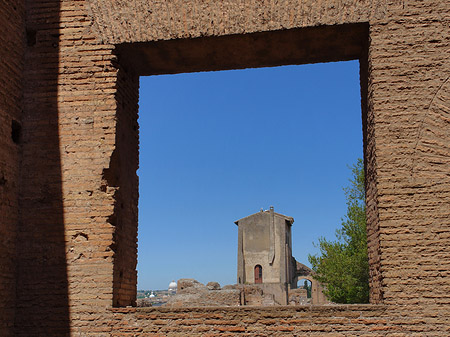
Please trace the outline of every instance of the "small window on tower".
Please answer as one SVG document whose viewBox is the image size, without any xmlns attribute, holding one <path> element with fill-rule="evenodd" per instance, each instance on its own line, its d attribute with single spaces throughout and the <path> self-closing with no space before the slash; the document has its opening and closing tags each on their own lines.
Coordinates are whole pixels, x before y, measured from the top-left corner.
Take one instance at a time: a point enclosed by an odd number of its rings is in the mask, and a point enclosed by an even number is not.
<svg viewBox="0 0 450 337">
<path fill-rule="evenodd" d="M 257 284 L 261 284 L 262 282 L 262 266 L 260 265 L 256 265 L 254 270 L 255 278 L 255 283 Z"/>
</svg>

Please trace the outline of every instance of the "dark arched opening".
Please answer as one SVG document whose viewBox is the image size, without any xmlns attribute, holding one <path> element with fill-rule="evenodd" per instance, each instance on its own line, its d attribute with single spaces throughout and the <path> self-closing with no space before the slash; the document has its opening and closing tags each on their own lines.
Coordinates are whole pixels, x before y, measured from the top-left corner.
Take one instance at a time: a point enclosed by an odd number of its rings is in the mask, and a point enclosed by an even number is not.
<svg viewBox="0 0 450 337">
<path fill-rule="evenodd" d="M 262 266 L 260 265 L 256 265 L 254 269 L 254 272 L 255 284 L 262 284 Z"/>
</svg>

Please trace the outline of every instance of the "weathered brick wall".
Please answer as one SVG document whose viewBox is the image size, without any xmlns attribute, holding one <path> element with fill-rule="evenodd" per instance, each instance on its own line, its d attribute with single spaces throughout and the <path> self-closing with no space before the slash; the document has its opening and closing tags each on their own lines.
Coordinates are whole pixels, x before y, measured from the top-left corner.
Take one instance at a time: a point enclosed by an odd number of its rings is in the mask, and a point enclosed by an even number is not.
<svg viewBox="0 0 450 337">
<path fill-rule="evenodd" d="M 425 322 L 419 317 L 403 317 L 388 310 L 382 305 L 343 305 L 341 306 L 323 306 L 252 308 L 247 307 L 235 308 L 159 309 L 115 309 L 109 329 L 105 327 L 103 331 L 113 336 L 145 336 L 149 335 L 160 336 L 296 336 L 326 336 L 331 337 L 364 336 L 372 337 L 379 336 L 448 336 L 448 329 L 441 329 L 449 321 L 429 320 Z"/>
<path fill-rule="evenodd" d="M 382 303 L 383 296 L 382 287 L 382 276 L 380 270 L 381 256 L 380 252 L 379 233 L 378 201 L 377 184 L 377 167 L 375 141 L 375 126 L 373 108 L 368 102 L 372 102 L 372 91 L 369 91 L 370 84 L 369 69 L 369 41 L 367 41 L 367 49 L 360 61 L 360 79 L 362 103 L 363 145 L 365 174 L 366 204 L 367 240 L 369 263 L 370 303 Z"/>
<path fill-rule="evenodd" d="M 0 125 L 0 299 L 0 333 L 4 335 L 12 335 L 15 306 L 15 253 L 16 227 L 18 219 L 18 192 L 19 186 L 18 181 L 19 161 L 21 145 L 20 128 L 22 120 L 22 107 L 21 102 L 22 88 L 23 58 L 25 39 L 24 23 L 25 13 L 22 1 L 6 1 L 0 2 Z"/>
<path fill-rule="evenodd" d="M 132 305 L 136 297 L 137 176 L 138 154 L 137 122 L 138 78 L 134 72 L 119 65 L 113 52 L 115 46 L 102 44 L 90 32 L 90 22 L 83 2 L 41 0 L 27 2 L 27 30 L 35 36 L 34 42 L 27 48 L 24 135 L 21 187 L 21 205 L 23 210 L 19 229 L 20 255 L 18 279 L 18 311 L 16 323 L 18 335 L 65 335 L 78 326 L 84 327 L 84 333 L 95 330 L 89 322 L 113 305 Z M 117 86 L 125 89 L 117 94 Z"/>
<path fill-rule="evenodd" d="M 263 0 L 238 0 L 216 1 L 193 0 L 153 1 L 138 0 L 133 2 L 127 2 L 119 0 L 86 0 L 89 5 L 90 13 L 94 20 L 94 28 L 103 41 L 116 44 L 121 43 L 153 41 L 181 38 L 193 38 L 207 36 L 217 36 L 272 31 L 312 26 L 368 22 L 373 19 L 386 17 L 387 1 L 377 0 L 302 1 L 292 0 L 283 1 Z M 399 3 L 403 0 L 393 0 Z"/>
<path fill-rule="evenodd" d="M 20 185 L 20 217 L 17 227 L 17 305 L 15 325 L 22 328 L 16 331 L 17 335 L 27 335 L 30 331 L 40 334 L 63 334 L 68 331 L 69 311 L 69 304 L 67 296 L 67 272 L 66 267 L 64 214 L 61 187 L 61 156 L 59 134 L 60 113 L 58 101 L 59 53 L 59 3 L 50 1 L 31 1 L 25 1 L 26 11 L 26 24 L 27 40 L 23 97 L 24 114 L 23 119 L 22 155 Z"/>
<path fill-rule="evenodd" d="M 113 314 L 112 323 L 114 330 L 110 330 L 111 336 L 141 335 L 168 336 L 232 336 L 236 335 L 247 336 L 327 336 L 342 337 L 352 335 L 356 333 L 368 336 L 385 336 L 387 332 L 400 330 L 386 318 L 385 308 L 381 307 L 359 305 L 361 306 L 347 306 L 333 307 L 321 306 L 261 308 L 234 308 L 164 309 L 115 309 Z"/>
<path fill-rule="evenodd" d="M 137 259 L 137 228 L 136 224 L 138 220 L 138 178 L 136 173 L 139 159 L 138 148 L 139 144 L 137 119 L 138 113 L 138 97 L 139 79 L 133 69 L 121 66 L 118 75 L 117 87 L 125 88 L 116 94 L 117 105 L 116 148 L 112 156 L 108 173 L 112 180 L 113 184 L 108 184 L 116 187 L 114 213 L 108 221 L 115 227 L 113 248 L 114 254 L 113 306 L 125 306 L 136 305 L 137 288 L 137 273 L 136 269 Z"/>
<path fill-rule="evenodd" d="M 439 0 L 419 1 L 268 1 L 237 0 L 223 1 L 171 1 L 29 0 L 26 5 L 28 40 L 26 56 L 21 177 L 19 181 L 21 214 L 18 224 L 17 335 L 92 335 L 156 333 L 186 335 L 213 333 L 279 335 L 303 334 L 308 335 L 386 335 L 396 332 L 398 336 L 424 335 L 445 336 L 449 334 L 450 246 L 449 105 L 449 35 L 450 5 Z M 283 41 L 282 51 L 297 50 L 288 58 L 273 50 L 264 61 L 235 54 L 228 66 L 273 65 L 293 60 L 297 63 L 362 57 L 362 80 L 364 126 L 368 200 L 369 238 L 373 303 L 383 302 L 383 307 L 371 306 L 312 309 L 291 308 L 251 309 L 194 309 L 187 311 L 152 310 L 147 313 L 110 309 L 115 306 L 133 303 L 135 293 L 137 170 L 137 65 L 122 52 L 139 41 L 140 53 L 166 48 L 172 72 L 221 68 L 226 56 L 215 58 L 216 65 L 184 66 L 178 57 L 195 44 L 200 50 L 213 46 L 220 55 L 222 42 L 229 46 L 260 42 Z M 20 96 L 9 106 L 19 115 Z M 21 89 L 0 89 L 15 98 Z M 139 71 L 151 72 L 152 64 L 139 64 Z M 18 62 L 20 54 L 19 46 L 8 60 Z M 244 33 L 222 38 L 190 39 L 194 37 L 214 37 Z M 285 33 L 258 33 L 293 28 Z M 7 139 L 1 124 L 0 143 Z M 313 52 L 314 58 L 301 53 L 301 49 Z M 164 44 L 151 41 L 178 39 Z M 7 156 L 16 150 L 10 144 Z M 1 16 L 8 9 L 0 5 Z M 9 118 L 2 110 L 0 118 Z M 6 165 L 16 165 L 12 159 Z"/>
<path fill-rule="evenodd" d="M 369 52 L 371 105 L 373 110 L 375 143 L 377 163 L 377 203 L 380 234 L 381 271 L 385 304 L 420 306 L 427 315 L 443 311 L 450 302 L 450 250 L 446 248 L 450 243 L 450 128 L 449 78 L 450 74 L 450 7 L 448 3 L 437 1 L 405 1 L 402 7 L 392 6 L 388 19 L 372 22 L 370 31 L 371 45 Z"/>
</svg>

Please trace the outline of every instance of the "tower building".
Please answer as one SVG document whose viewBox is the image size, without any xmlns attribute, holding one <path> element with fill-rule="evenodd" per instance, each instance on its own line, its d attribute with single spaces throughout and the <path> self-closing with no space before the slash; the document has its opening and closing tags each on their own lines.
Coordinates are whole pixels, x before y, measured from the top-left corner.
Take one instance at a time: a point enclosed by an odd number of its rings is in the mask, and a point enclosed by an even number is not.
<svg viewBox="0 0 450 337">
<path fill-rule="evenodd" d="M 288 291 L 291 287 L 296 289 L 296 264 L 295 260 L 292 256 L 292 250 L 291 227 L 294 221 L 293 218 L 274 212 L 274 208 L 272 207 L 267 211 L 261 211 L 241 219 L 235 222 L 238 227 L 238 261 L 237 284 L 256 284 L 263 288 L 264 292 L 273 294 L 276 301 L 280 304 L 287 304 L 288 298 Z"/>
</svg>

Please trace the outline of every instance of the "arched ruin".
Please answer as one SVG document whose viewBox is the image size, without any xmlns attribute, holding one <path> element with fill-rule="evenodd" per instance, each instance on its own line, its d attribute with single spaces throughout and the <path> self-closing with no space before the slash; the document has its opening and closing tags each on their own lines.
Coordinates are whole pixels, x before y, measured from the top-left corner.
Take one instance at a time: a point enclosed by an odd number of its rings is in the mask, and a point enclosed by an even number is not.
<svg viewBox="0 0 450 337">
<path fill-rule="evenodd" d="M 449 271 L 450 137 L 450 65 L 449 2 L 440 0 L 353 0 L 305 1 L 243 0 L 215 1 L 185 0 L 159 1 L 81 0 L 13 0 L 0 2 L 0 233 L 0 330 L 4 336 L 179 335 L 257 334 L 374 336 L 449 335 Z M 138 130 L 137 120 L 139 75 L 219 70 L 347 60 L 358 59 L 360 64 L 370 275 L 370 305 L 260 308 L 135 309 L 136 273 Z"/>
</svg>

